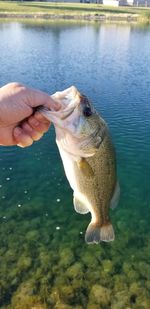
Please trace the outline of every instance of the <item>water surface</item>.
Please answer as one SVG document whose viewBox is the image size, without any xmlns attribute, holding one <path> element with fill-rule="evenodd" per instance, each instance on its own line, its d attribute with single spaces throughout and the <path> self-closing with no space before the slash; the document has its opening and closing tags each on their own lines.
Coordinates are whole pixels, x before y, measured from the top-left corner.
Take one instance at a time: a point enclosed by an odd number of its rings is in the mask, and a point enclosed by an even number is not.
<svg viewBox="0 0 150 309">
<path fill-rule="evenodd" d="M 62 164 L 55 143 L 54 131 L 52 127 L 42 140 L 36 143 L 31 148 L 21 149 L 17 147 L 0 147 L 0 308 L 12 308 L 16 309 L 33 308 L 39 309 L 46 308 L 66 309 L 73 308 L 80 309 L 84 308 L 95 309 L 150 308 L 150 182 L 150 76 L 149 72 L 150 64 L 149 52 L 150 48 L 150 28 L 128 25 L 77 23 L 40 23 L 6 22 L 0 24 L 0 86 L 12 81 L 18 81 L 51 93 L 75 85 L 92 100 L 97 109 L 108 123 L 117 152 L 118 172 L 121 188 L 121 197 L 119 205 L 115 211 L 110 211 L 116 235 L 116 239 L 113 243 L 89 246 L 84 243 L 84 233 L 90 219 L 89 215 L 83 216 L 75 213 L 72 203 L 72 193 L 64 174 Z"/>
</svg>

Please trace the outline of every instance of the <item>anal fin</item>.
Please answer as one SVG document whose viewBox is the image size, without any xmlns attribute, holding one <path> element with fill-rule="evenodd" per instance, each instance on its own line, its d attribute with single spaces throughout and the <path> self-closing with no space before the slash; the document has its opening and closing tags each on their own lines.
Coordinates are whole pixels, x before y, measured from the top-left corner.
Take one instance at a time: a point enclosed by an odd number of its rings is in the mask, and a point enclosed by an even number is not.
<svg viewBox="0 0 150 309">
<path fill-rule="evenodd" d="M 73 200 L 74 207 L 76 212 L 82 214 L 86 214 L 90 211 L 89 210 L 85 204 L 77 197 L 74 195 Z"/>
</svg>

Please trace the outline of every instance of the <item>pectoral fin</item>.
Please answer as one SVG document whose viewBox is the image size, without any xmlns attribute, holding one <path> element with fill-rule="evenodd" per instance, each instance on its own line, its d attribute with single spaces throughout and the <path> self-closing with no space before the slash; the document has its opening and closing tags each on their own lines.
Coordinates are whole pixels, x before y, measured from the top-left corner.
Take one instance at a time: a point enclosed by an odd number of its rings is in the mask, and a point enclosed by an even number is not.
<svg viewBox="0 0 150 309">
<path fill-rule="evenodd" d="M 94 176 L 94 173 L 91 166 L 90 165 L 86 160 L 85 158 L 82 158 L 78 160 L 77 163 L 78 167 L 82 173 L 85 177 L 90 177 Z"/>
<path fill-rule="evenodd" d="M 89 210 L 85 204 L 77 197 L 74 195 L 73 199 L 74 207 L 76 212 L 81 214 L 85 214 L 89 212 Z"/>
</svg>

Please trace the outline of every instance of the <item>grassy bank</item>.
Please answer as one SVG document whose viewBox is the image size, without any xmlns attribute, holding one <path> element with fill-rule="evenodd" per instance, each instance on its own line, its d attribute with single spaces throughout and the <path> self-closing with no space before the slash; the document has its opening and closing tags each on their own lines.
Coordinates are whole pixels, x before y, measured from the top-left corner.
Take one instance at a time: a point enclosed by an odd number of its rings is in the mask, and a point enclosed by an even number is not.
<svg viewBox="0 0 150 309">
<path fill-rule="evenodd" d="M 57 2 L 53 3 L 47 2 L 20 2 L 22 1 L 14 2 L 0 1 L 0 18 L 9 17 L 23 17 L 22 15 L 26 15 L 25 17 L 30 17 L 57 18 L 61 17 L 68 18 L 76 18 L 99 19 L 103 19 L 130 20 L 145 21 L 150 22 L 150 8 L 121 7 L 115 8 L 117 7 L 109 7 L 98 4 L 71 3 L 61 3 Z"/>
</svg>

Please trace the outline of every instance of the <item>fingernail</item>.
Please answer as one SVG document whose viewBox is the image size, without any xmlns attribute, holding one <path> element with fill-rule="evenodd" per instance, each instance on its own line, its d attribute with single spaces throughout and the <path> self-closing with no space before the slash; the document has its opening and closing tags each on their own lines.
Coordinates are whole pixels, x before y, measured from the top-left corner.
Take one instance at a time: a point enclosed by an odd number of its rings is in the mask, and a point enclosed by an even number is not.
<svg viewBox="0 0 150 309">
<path fill-rule="evenodd" d="M 14 136 L 17 137 L 22 134 L 22 129 L 18 127 L 17 126 L 14 130 Z"/>
</svg>

